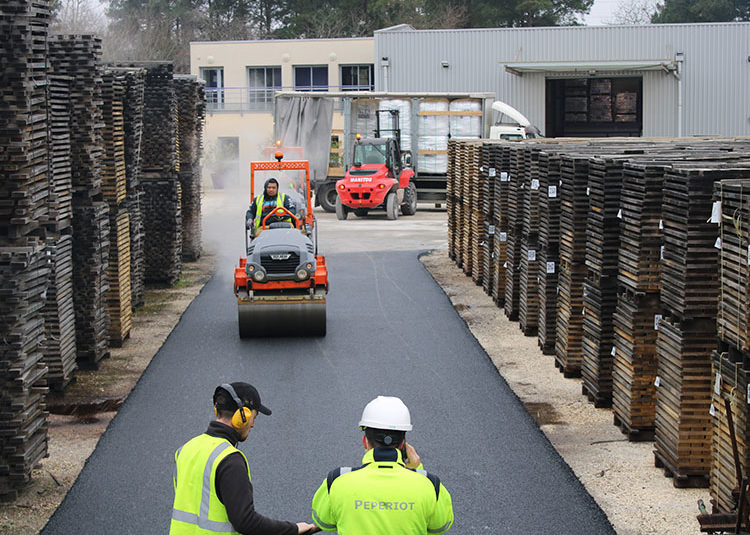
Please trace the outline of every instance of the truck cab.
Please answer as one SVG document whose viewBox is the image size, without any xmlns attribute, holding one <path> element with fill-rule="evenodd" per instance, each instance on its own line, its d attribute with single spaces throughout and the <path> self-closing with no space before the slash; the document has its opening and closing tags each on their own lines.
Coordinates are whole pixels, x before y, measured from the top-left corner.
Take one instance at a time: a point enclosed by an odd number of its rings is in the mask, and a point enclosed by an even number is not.
<svg viewBox="0 0 750 535">
<path fill-rule="evenodd" d="M 413 180 L 415 174 L 411 166 L 411 156 L 409 152 L 401 153 L 397 125 L 395 137 L 381 137 L 379 125 L 375 137 L 363 139 L 358 133 L 352 151 L 352 164 L 347 170 L 344 178 L 336 182 L 336 215 L 339 220 L 345 220 L 350 212 L 354 212 L 358 217 L 365 217 L 372 209 L 385 209 L 388 219 L 397 220 L 399 211 L 404 215 L 412 215 L 416 212 L 417 198 L 416 187 Z"/>
</svg>

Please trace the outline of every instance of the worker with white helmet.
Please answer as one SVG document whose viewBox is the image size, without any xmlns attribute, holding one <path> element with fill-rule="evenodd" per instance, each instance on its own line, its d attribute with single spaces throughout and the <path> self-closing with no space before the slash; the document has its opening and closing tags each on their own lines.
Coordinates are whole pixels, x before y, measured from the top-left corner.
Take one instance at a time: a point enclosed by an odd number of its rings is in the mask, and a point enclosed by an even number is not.
<svg viewBox="0 0 750 535">
<path fill-rule="evenodd" d="M 403 401 L 396 397 L 379 396 L 365 406 L 359 425 L 364 432 L 362 440 L 366 452 L 359 468 L 342 467 L 331 471 L 316 492 L 312 502 L 312 519 L 323 531 L 336 531 L 341 535 L 374 535 L 393 534 L 406 535 L 441 534 L 450 530 L 454 519 L 451 496 L 437 477 L 424 471 L 416 450 L 405 441 L 405 433 L 412 430 L 410 413 Z"/>
</svg>

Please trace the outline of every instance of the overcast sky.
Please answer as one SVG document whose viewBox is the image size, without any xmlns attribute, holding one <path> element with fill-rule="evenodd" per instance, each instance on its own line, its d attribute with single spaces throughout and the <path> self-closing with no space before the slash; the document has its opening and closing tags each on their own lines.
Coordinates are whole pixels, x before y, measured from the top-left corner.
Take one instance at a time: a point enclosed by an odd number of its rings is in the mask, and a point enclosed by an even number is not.
<svg viewBox="0 0 750 535">
<path fill-rule="evenodd" d="M 589 14 L 584 19 L 584 23 L 587 25 L 603 25 L 611 21 L 612 16 L 618 5 L 618 0 L 595 0 Z"/>
</svg>

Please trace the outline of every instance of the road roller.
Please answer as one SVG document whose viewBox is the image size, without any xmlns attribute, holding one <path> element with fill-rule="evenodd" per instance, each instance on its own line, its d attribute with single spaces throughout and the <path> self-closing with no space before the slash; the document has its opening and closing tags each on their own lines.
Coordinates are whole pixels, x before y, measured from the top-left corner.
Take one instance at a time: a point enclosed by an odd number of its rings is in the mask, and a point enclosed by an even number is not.
<svg viewBox="0 0 750 535">
<path fill-rule="evenodd" d="M 263 217 L 259 225 L 246 223 L 255 215 L 248 211 L 245 218 L 245 257 L 240 257 L 238 265 L 234 267 L 234 291 L 237 299 L 239 334 L 241 338 L 280 336 L 326 336 L 326 298 L 328 290 L 328 279 L 325 257 L 318 254 L 317 227 L 311 204 L 309 164 L 306 160 L 283 160 L 283 152 L 279 151 L 275 155 L 276 161 L 253 161 L 250 165 L 251 199 L 255 198 L 256 190 L 263 191 L 262 185 L 256 189 L 256 179 L 264 175 L 276 178 L 279 184 L 279 195 L 289 188 L 297 200 L 293 211 L 279 205 Z M 304 179 L 300 185 L 301 170 L 304 174 Z M 285 180 L 285 171 L 290 180 Z"/>
</svg>

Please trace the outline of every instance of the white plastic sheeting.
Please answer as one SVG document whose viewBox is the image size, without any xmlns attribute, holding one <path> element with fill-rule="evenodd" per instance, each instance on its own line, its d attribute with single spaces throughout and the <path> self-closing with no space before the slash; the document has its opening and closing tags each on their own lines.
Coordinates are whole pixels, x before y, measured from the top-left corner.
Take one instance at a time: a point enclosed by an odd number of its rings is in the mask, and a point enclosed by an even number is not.
<svg viewBox="0 0 750 535">
<path fill-rule="evenodd" d="M 399 113 L 399 128 L 401 131 L 401 150 L 411 150 L 411 101 L 403 99 L 385 99 L 380 101 L 379 110 L 397 110 Z M 396 128 L 391 119 L 391 114 L 380 114 L 381 126 L 381 130 L 388 130 Z M 393 132 L 383 132 L 382 137 L 394 137 Z"/>
<path fill-rule="evenodd" d="M 449 101 L 445 99 L 425 99 L 420 102 L 419 111 L 427 113 L 426 115 L 420 115 L 418 146 L 419 151 L 447 151 L 449 135 L 449 115 L 429 115 L 430 112 L 449 112 Z M 447 165 L 448 159 L 447 154 L 427 154 L 417 153 L 418 169 L 420 173 L 439 174 L 447 172 Z"/>
<path fill-rule="evenodd" d="M 474 115 L 470 116 L 451 115 L 449 118 L 450 124 L 450 136 L 456 138 L 480 138 L 482 133 L 482 117 Z M 477 100 L 463 99 L 451 100 L 449 108 L 451 112 L 481 112 L 481 102 Z"/>
<path fill-rule="evenodd" d="M 370 99 L 358 99 L 353 102 L 352 111 L 352 116 L 353 134 L 359 134 L 364 138 L 369 137 L 373 137 L 376 126 L 376 112 L 379 108 L 379 101 Z"/>
</svg>

